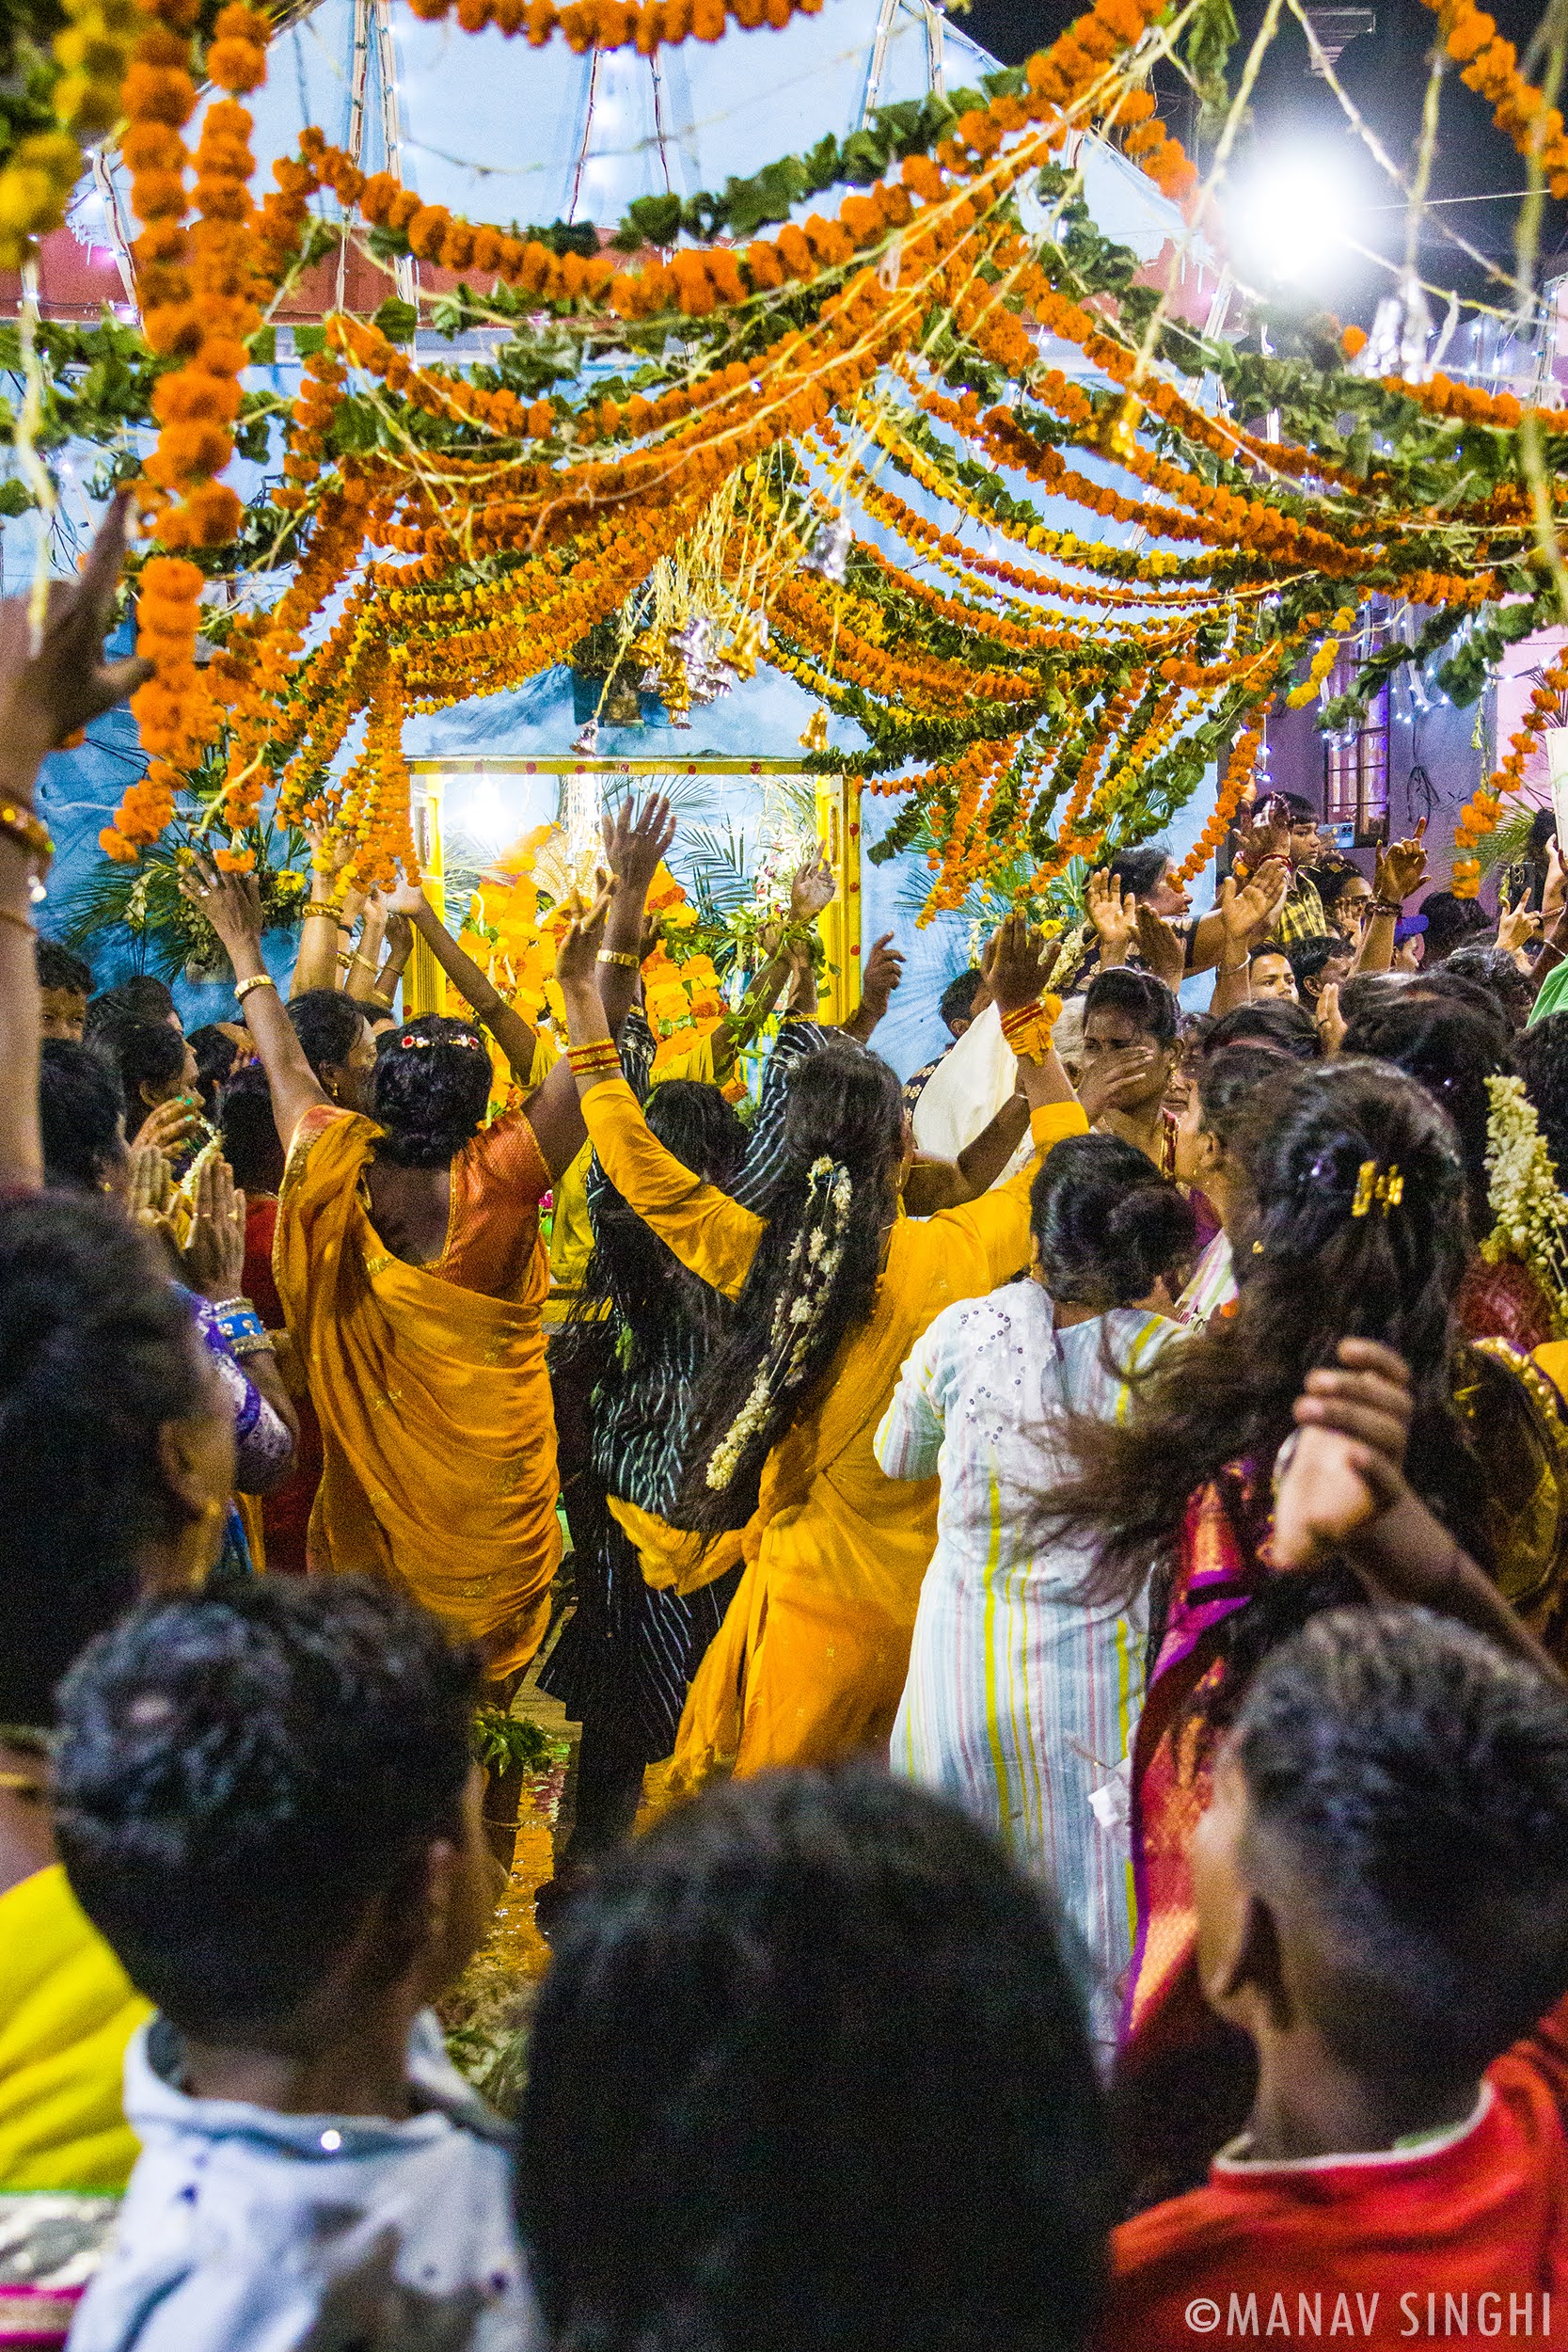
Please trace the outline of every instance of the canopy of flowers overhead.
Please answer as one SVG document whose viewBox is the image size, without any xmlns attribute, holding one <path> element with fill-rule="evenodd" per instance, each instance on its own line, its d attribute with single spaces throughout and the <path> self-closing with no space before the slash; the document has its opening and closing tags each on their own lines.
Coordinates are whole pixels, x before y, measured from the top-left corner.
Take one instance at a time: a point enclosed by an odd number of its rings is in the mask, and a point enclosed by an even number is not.
<svg viewBox="0 0 1568 2352">
<path fill-rule="evenodd" d="M 863 127 L 695 198 L 642 198 L 621 219 L 536 231 L 452 214 L 309 131 L 261 184 L 246 99 L 268 75 L 270 18 L 239 0 L 69 0 L 13 116 L 0 183 L 0 262 L 24 263 L 81 171 L 80 140 L 111 133 L 130 185 L 140 331 L 22 324 L 30 396 L 17 445 L 29 497 L 52 498 L 40 424 L 101 439 L 134 493 L 145 537 L 133 567 L 138 646 L 157 666 L 134 706 L 149 764 L 102 838 L 111 857 L 135 862 L 181 816 L 233 867 L 255 861 L 261 823 L 307 824 L 350 882 L 416 867 L 402 733 L 408 714 L 521 684 L 595 635 L 603 678 L 656 687 L 672 713 L 766 659 L 861 727 L 863 750 L 810 749 L 806 761 L 906 795 L 894 839 L 929 845 L 932 910 L 958 906 L 981 883 L 1045 901 L 1070 864 L 1156 831 L 1224 757 L 1223 784 L 1187 866 L 1204 865 L 1251 785 L 1263 712 L 1279 694 L 1321 700 L 1340 645 L 1374 596 L 1402 623 L 1352 691 L 1368 695 L 1397 661 L 1433 662 L 1455 700 L 1472 699 L 1502 645 L 1565 612 L 1556 509 L 1568 417 L 1434 370 L 1413 272 L 1369 339 L 1324 320 L 1275 341 L 1185 316 L 1178 279 L 1211 230 L 1205 181 L 1160 119 L 1148 82 L 1164 58 L 1214 91 L 1224 0 L 1101 0 L 1039 54 L 976 88 L 872 111 Z M 769 40 L 805 0 L 457 0 L 456 24 L 581 50 Z M 1453 69 L 1515 141 L 1534 184 L 1568 194 L 1564 124 L 1471 0 L 1438 0 L 1433 73 Z M 387 299 L 294 334 L 306 364 L 297 398 L 245 388 L 290 288 L 346 241 L 387 266 Z M 1083 139 L 1113 142 L 1184 213 L 1189 230 L 1153 271 L 1100 232 L 1083 199 Z M 1475 845 L 1495 827 L 1568 673 L 1547 675 L 1528 723 L 1462 820 L 1456 887 L 1476 886 Z M 433 301 L 443 330 L 493 329 L 483 358 L 417 356 L 418 312 L 395 275 L 411 254 L 459 281 Z M 248 504 L 227 478 L 237 449 L 262 470 Z M 1257 52 L 1219 130 L 1212 176 L 1222 167 Z"/>
</svg>

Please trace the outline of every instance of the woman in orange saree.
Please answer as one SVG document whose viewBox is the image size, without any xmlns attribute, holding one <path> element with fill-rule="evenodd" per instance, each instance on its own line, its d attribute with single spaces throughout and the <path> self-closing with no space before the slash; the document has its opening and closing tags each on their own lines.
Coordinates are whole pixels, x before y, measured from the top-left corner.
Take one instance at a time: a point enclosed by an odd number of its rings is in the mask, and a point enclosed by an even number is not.
<svg viewBox="0 0 1568 2352">
<path fill-rule="evenodd" d="M 372 1118 L 332 1104 L 311 1070 L 261 961 L 255 886 L 202 869 L 190 887 L 230 952 L 244 1009 L 268 1080 L 286 1160 L 273 1251 L 277 1286 L 321 1424 L 325 1465 L 308 1539 L 312 1570 L 372 1573 L 400 1583 L 459 1636 L 478 1643 L 491 1679 L 507 1679 L 532 1658 L 548 1622 L 548 1591 L 560 1557 L 555 1432 L 540 1315 L 548 1280 L 539 1226 L 539 1201 L 585 1136 L 571 1073 L 563 1062 L 522 1107 L 483 1126 L 491 1089 L 490 1055 L 476 1026 L 429 1016 L 405 1024 L 384 1041 L 372 1074 Z M 615 882 L 609 898 L 609 991 L 617 1021 L 630 1003 L 644 893 L 672 831 L 665 803 L 654 799 L 636 818 L 625 809 L 606 840 Z"/>
<path fill-rule="evenodd" d="M 1348 1339 L 1381 1342 L 1409 1365 L 1415 1400 L 1405 1473 L 1415 1493 L 1555 1655 L 1564 1654 L 1564 1566 L 1568 1562 L 1568 1454 L 1552 1384 L 1500 1342 L 1465 1343 L 1453 1312 L 1465 1261 L 1465 1176 L 1450 1125 L 1419 1085 L 1380 1062 L 1351 1059 L 1285 1072 L 1259 1096 L 1256 1130 L 1244 1149 L 1256 1200 L 1250 1244 L 1238 1254 L 1238 1310 L 1163 1357 L 1123 1424 L 1086 1424 L 1075 1433 L 1076 1476 L 1041 1502 L 1042 1525 L 1095 1545 L 1095 1593 L 1126 1592 L 1155 1569 L 1155 1661 L 1132 1750 L 1131 1844 L 1138 1924 L 1117 2079 L 1122 2135 L 1140 2205 L 1189 2186 L 1244 2119 L 1251 2097 L 1250 2051 L 1206 2011 L 1196 1974 L 1188 1843 L 1208 1798 L 1208 1754 L 1261 1657 L 1319 1609 L 1364 1599 L 1372 1588 L 1352 1558 L 1285 1572 L 1272 1553 L 1274 1500 L 1288 1440 L 1311 1412 L 1296 1403 Z"/>
<path fill-rule="evenodd" d="M 1027 1263 L 1029 1172 L 973 1202 L 919 1221 L 898 1216 L 898 1187 L 907 1148 L 899 1082 L 886 1066 L 855 1045 L 830 1045 L 792 1073 L 784 1165 L 761 1217 L 697 1178 L 656 1141 L 613 1062 L 594 977 L 592 930 L 569 935 L 559 963 L 587 1127 L 611 1184 L 690 1270 L 740 1305 L 738 1348 L 721 1347 L 705 1374 L 692 1412 L 692 1462 L 678 1520 L 705 1543 L 726 1524 L 743 1522 L 741 1583 L 692 1685 L 672 1765 L 650 1776 L 652 1802 L 689 1795 L 714 1775 L 830 1760 L 888 1739 L 903 1687 L 919 1589 L 935 1544 L 937 1481 L 890 1481 L 875 1463 L 872 1440 L 911 1345 L 945 1304 L 990 1290 Z M 1087 1124 L 1055 1057 L 1041 1041 L 1039 1057 L 1020 1060 L 1039 1149 Z M 1006 925 L 992 986 L 1004 1007 L 1022 1010 L 1040 994 L 1040 948 L 1021 922 Z"/>
</svg>

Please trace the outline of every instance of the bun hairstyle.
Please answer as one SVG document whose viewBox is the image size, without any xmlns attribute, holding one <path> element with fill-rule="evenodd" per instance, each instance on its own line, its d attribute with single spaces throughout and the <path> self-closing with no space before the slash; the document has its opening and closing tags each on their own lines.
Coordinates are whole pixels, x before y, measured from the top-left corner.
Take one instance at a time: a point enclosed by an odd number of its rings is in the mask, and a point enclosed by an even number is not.
<svg viewBox="0 0 1568 2352">
<path fill-rule="evenodd" d="M 882 1231 L 895 1216 L 904 1124 L 901 1085 L 888 1064 L 847 1042 L 829 1046 L 798 1064 L 789 1077 L 782 1167 L 760 1208 L 767 1222 L 725 1340 L 710 1359 L 693 1399 L 688 1468 L 677 1510 L 677 1524 L 705 1534 L 742 1524 L 754 1507 L 762 1468 L 772 1446 L 814 1397 L 845 1335 L 869 1316 L 880 1268 Z"/>
<path fill-rule="evenodd" d="M 444 1168 L 480 1129 L 489 1101 L 492 1080 L 490 1055 L 477 1027 L 436 1015 L 420 1015 L 382 1039 L 373 1076 L 372 1116 L 385 1131 L 375 1149 L 377 1157 L 410 1169 Z"/>
<path fill-rule="evenodd" d="M 1196 1222 L 1189 1203 L 1138 1149 L 1115 1136 L 1089 1135 L 1065 1139 L 1050 1152 L 1030 1191 L 1030 1223 L 1039 1252 L 1041 1279 L 1053 1300 L 1103 1311 L 1139 1301 L 1192 1248 Z"/>
<path fill-rule="evenodd" d="M 1258 1140 L 1247 1148 L 1258 1247 L 1237 1257 L 1238 1310 L 1156 1360 L 1124 1422 L 1074 1422 L 1069 1437 L 1077 1471 L 1041 1503 L 1039 1538 L 1083 1540 L 1097 1555 L 1085 1596 L 1124 1600 L 1142 1590 L 1151 1568 L 1175 1557 L 1187 1501 L 1236 1462 L 1250 1462 L 1265 1484 L 1308 1371 L 1330 1361 L 1343 1336 L 1372 1337 L 1397 1351 L 1410 1367 L 1416 1401 L 1406 1475 L 1478 1560 L 1492 1556 L 1484 1518 L 1488 1482 L 1451 1403 L 1456 1342 L 1450 1311 L 1467 1258 L 1464 1171 L 1449 1123 L 1421 1085 L 1385 1064 L 1344 1057 L 1301 1069 L 1285 1063 L 1259 1103 Z"/>
</svg>

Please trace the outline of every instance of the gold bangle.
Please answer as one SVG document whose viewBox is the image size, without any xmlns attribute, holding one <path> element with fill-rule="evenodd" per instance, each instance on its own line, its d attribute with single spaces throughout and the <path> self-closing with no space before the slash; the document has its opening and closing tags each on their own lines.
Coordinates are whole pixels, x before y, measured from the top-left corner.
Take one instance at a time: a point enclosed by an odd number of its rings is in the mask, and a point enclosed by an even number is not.
<svg viewBox="0 0 1568 2352">
<path fill-rule="evenodd" d="M 233 992 L 237 1002 L 243 1005 L 249 994 L 259 988 L 271 988 L 276 990 L 277 984 L 270 974 L 261 973 L 236 982 Z"/>
<path fill-rule="evenodd" d="M 36 941 L 39 936 L 36 926 L 20 914 L 8 909 L 0 908 L 0 922 L 8 923 L 22 930 L 30 938 Z"/>
<path fill-rule="evenodd" d="M 635 970 L 640 968 L 641 959 L 637 953 L 629 951 L 615 951 L 601 948 L 597 953 L 596 962 L 619 966 Z"/>
<path fill-rule="evenodd" d="M 32 808 L 22 802 L 0 801 L 0 831 L 45 866 L 52 861 L 55 851 L 54 840 L 47 827 Z"/>
<path fill-rule="evenodd" d="M 375 960 L 365 957 L 362 953 L 356 952 L 350 961 L 350 965 L 356 964 L 374 975 L 379 971 L 379 966 Z"/>
<path fill-rule="evenodd" d="M 377 1009 L 390 1014 L 393 1009 L 393 1000 L 372 993 L 365 1001 Z"/>
</svg>

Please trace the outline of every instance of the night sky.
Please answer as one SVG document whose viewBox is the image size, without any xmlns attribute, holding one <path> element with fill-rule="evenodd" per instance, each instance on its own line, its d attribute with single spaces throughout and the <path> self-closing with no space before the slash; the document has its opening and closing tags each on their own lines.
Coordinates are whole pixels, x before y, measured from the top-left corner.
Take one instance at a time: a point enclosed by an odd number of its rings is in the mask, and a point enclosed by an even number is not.
<svg viewBox="0 0 1568 2352">
<path fill-rule="evenodd" d="M 1277 33 L 1256 90 L 1251 138 L 1263 152 L 1283 139 L 1323 148 L 1330 167 L 1340 158 L 1354 194 L 1355 231 L 1361 243 L 1397 255 L 1403 252 L 1403 217 L 1396 196 L 1354 138 L 1327 84 L 1309 71 L 1307 39 L 1292 18 Z M 1513 193 L 1525 185 L 1525 167 L 1509 142 L 1493 129 L 1487 105 L 1450 72 L 1444 87 L 1433 198 L 1505 197 L 1509 200 L 1440 205 L 1437 214 L 1506 268 L 1513 266 Z M 1372 0 L 1377 28 L 1346 45 L 1336 68 L 1348 91 L 1401 166 L 1408 166 L 1415 151 L 1436 20 L 1420 0 Z M 1022 0 L 978 0 L 958 23 L 1005 62 L 1018 62 L 1064 27 L 1078 10 L 1059 0 L 1037 8 Z M 1474 296 L 1484 288 L 1484 274 L 1429 228 L 1423 234 L 1419 266 L 1427 279 Z M 1387 275 L 1352 259 L 1332 289 L 1332 306 L 1344 319 L 1368 318 Z M 1500 29 L 1524 53 L 1539 13 L 1527 0 L 1487 0 Z M 1177 76 L 1158 78 L 1166 120 L 1191 150 L 1191 98 Z M 1568 208 L 1548 201 L 1543 233 L 1544 258 L 1568 245 Z M 1259 0 L 1237 7 L 1243 38 L 1231 59 L 1231 85 L 1264 11 Z M 1247 168 L 1245 136 L 1232 163 L 1239 180 Z"/>
</svg>

